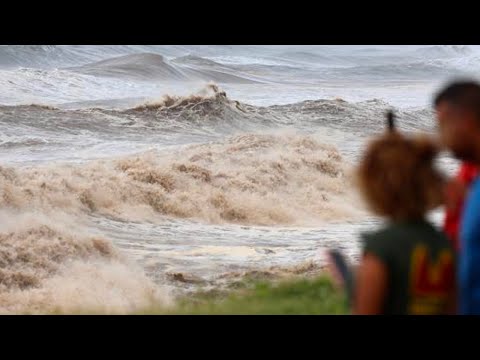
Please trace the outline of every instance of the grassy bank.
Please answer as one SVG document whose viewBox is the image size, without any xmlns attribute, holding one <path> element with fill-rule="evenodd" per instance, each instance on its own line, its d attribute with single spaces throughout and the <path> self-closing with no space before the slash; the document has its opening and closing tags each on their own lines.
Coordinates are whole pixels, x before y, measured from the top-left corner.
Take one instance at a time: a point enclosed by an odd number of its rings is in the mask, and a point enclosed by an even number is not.
<svg viewBox="0 0 480 360">
<path fill-rule="evenodd" d="M 139 314 L 224 315 L 300 315 L 315 314 L 319 315 L 330 314 L 347 314 L 348 311 L 343 293 L 334 287 L 330 280 L 326 276 L 313 279 L 305 279 L 285 281 L 279 283 L 265 282 L 252 282 L 247 279 L 235 285 L 237 289 L 227 292 L 218 290 L 207 292 L 201 292 L 179 301 L 176 307 L 167 311 L 160 309 L 146 309 L 138 313 Z"/>
<path fill-rule="evenodd" d="M 309 265 L 284 272 L 259 272 L 255 271 L 230 278 L 223 285 L 211 286 L 206 285 L 175 300 L 173 307 L 149 307 L 131 314 L 136 315 L 327 315 L 348 314 L 348 309 L 343 291 L 334 286 L 325 272 L 315 266 Z M 96 310 L 81 309 L 72 312 L 78 315 L 82 314 L 101 315 L 106 313 Z M 53 311 L 48 312 L 54 315 L 66 314 L 65 310 Z M 186 280 L 182 277 L 182 282 Z"/>
</svg>

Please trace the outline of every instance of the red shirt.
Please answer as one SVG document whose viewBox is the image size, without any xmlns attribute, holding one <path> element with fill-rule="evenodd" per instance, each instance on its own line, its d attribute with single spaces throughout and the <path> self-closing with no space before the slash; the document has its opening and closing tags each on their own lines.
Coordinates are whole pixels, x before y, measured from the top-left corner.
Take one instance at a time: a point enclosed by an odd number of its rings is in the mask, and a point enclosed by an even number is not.
<svg viewBox="0 0 480 360">
<path fill-rule="evenodd" d="M 455 209 L 447 209 L 445 219 L 444 226 L 444 230 L 448 237 L 451 239 L 455 249 L 458 251 L 459 249 L 459 234 L 460 220 L 463 208 L 463 198 Z M 468 187 L 476 177 L 480 171 L 476 165 L 469 163 L 463 163 L 457 175 L 457 179 L 464 183 Z"/>
</svg>

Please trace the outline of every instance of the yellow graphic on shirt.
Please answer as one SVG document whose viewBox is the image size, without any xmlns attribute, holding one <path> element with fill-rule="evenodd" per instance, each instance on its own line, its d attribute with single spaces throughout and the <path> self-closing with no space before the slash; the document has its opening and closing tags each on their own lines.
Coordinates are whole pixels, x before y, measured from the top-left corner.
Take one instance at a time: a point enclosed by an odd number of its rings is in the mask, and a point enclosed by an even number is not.
<svg viewBox="0 0 480 360">
<path fill-rule="evenodd" d="M 411 265 L 410 292 L 410 313 L 417 314 L 433 314 L 440 313 L 444 310 L 454 284 L 454 264 L 452 251 L 446 250 L 441 251 L 435 259 L 431 258 L 428 250 L 425 245 L 418 245 L 413 251 Z"/>
</svg>

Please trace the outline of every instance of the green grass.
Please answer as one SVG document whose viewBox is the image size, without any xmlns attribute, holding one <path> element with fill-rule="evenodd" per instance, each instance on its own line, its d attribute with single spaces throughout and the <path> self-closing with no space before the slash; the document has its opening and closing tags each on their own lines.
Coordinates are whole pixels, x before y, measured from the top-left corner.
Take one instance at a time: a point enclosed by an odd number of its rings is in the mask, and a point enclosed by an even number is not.
<svg viewBox="0 0 480 360">
<path fill-rule="evenodd" d="M 324 275 L 316 278 L 304 278 L 298 277 L 294 279 L 279 281 L 255 273 L 230 283 L 224 288 L 217 288 L 209 290 L 200 290 L 176 300 L 174 308 L 151 307 L 135 312 L 134 315 L 333 315 L 349 313 L 344 293 L 333 285 L 329 278 Z M 80 309 L 74 314 L 102 315 L 101 311 L 84 311 Z M 64 314 L 64 311 L 54 310 L 49 313 L 55 315 Z"/>
<path fill-rule="evenodd" d="M 227 293 L 217 290 L 206 292 L 199 292 L 194 296 L 181 300 L 175 308 L 168 311 L 163 311 L 159 309 L 146 309 L 137 314 L 221 315 L 315 315 L 344 314 L 348 313 L 344 294 L 333 286 L 330 280 L 324 276 L 313 280 L 305 279 L 278 283 L 256 282 L 246 279 L 242 282 L 237 283 L 234 290 Z"/>
</svg>

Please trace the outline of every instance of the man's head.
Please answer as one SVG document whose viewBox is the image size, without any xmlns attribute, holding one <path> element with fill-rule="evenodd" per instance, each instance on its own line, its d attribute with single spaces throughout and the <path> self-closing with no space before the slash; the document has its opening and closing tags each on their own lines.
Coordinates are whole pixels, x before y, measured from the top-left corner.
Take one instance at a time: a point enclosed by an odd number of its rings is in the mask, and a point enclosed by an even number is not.
<svg viewBox="0 0 480 360">
<path fill-rule="evenodd" d="M 468 161 L 473 161 L 478 160 L 480 146 L 480 85 L 475 82 L 467 81 L 462 82 L 456 82 L 451 84 L 436 95 L 434 103 L 438 119 L 441 139 L 443 143 L 457 158 Z"/>
</svg>

